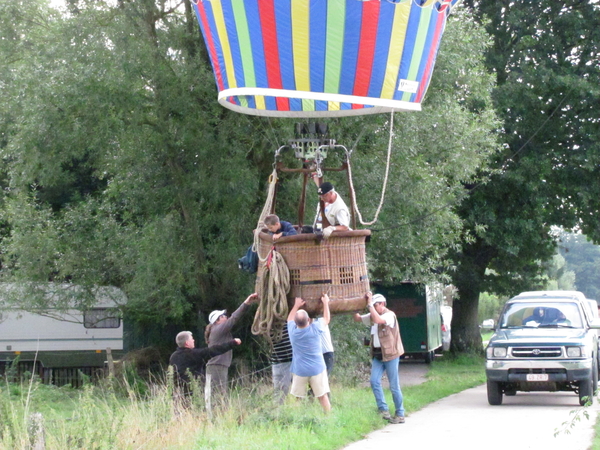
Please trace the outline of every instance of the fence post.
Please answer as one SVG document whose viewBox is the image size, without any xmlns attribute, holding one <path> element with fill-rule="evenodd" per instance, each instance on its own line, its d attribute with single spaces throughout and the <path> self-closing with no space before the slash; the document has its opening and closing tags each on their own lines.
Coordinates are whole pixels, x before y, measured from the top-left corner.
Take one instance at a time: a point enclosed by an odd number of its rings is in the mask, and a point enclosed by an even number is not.
<svg viewBox="0 0 600 450">
<path fill-rule="evenodd" d="M 31 446 L 31 450 L 45 450 L 45 442 L 44 431 L 43 418 L 42 414 L 38 412 L 30 415 L 28 422 L 28 430 L 29 438 Z"/>
<path fill-rule="evenodd" d="M 107 360 L 108 365 L 109 377 L 112 378 L 115 376 L 114 365 L 114 360 L 113 360 L 111 348 L 106 348 Z"/>
<path fill-rule="evenodd" d="M 211 395 L 211 374 L 207 372 L 205 382 L 205 403 L 206 407 L 209 417 L 212 417 Z"/>
</svg>

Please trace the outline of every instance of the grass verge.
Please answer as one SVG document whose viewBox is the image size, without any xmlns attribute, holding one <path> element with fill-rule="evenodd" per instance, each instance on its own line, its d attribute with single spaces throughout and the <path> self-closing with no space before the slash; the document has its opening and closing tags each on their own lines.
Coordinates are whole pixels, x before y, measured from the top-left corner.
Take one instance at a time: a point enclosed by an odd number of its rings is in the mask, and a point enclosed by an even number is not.
<svg viewBox="0 0 600 450">
<path fill-rule="evenodd" d="M 252 385 L 232 391 L 227 408 L 217 409 L 209 416 L 198 399 L 198 407 L 183 409 L 174 407 L 168 384 L 155 384 L 148 395 L 141 396 L 128 389 L 123 396 L 111 390 L 89 387 L 78 391 L 54 388 L 37 384 L 27 400 L 28 389 L 5 384 L 1 389 L 0 425 L 0 449 L 28 448 L 31 444 L 27 429 L 27 419 L 32 412 L 42 412 L 44 419 L 46 449 L 175 449 L 213 450 L 242 448 L 250 450 L 327 450 L 338 449 L 385 425 L 378 414 L 370 388 L 332 383 L 333 412 L 324 416 L 317 401 L 297 401 L 289 397 L 284 405 L 275 406 L 271 397 L 271 386 L 265 382 L 257 382 Z M 468 388 L 482 384 L 485 380 L 484 366 L 482 358 L 463 356 L 453 360 L 445 356 L 433 362 L 425 384 L 403 387 L 406 411 L 410 421 L 410 414 L 439 399 Z"/>
</svg>

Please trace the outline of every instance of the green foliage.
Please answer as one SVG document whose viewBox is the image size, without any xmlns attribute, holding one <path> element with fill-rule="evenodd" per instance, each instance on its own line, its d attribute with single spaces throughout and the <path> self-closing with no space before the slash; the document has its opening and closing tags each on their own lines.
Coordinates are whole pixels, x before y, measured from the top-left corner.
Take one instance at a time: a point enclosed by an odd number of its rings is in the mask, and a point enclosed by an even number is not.
<svg viewBox="0 0 600 450">
<path fill-rule="evenodd" d="M 482 293 L 479 298 L 478 319 L 478 323 L 481 324 L 483 320 L 490 319 L 494 319 L 494 323 L 497 323 L 499 315 L 508 297 L 500 297 L 492 294 L 486 293 Z"/>
<path fill-rule="evenodd" d="M 544 264 L 548 278 L 545 289 L 550 290 L 576 290 L 575 285 L 576 275 L 574 271 L 566 269 L 566 261 L 564 257 L 557 253 L 552 258 Z"/>
<path fill-rule="evenodd" d="M 332 317 L 330 324 L 330 328 L 335 354 L 335 359 L 334 368 L 332 372 L 332 378 L 345 386 L 354 386 L 358 383 L 364 380 L 364 376 L 370 366 L 369 353 L 369 348 L 363 345 L 363 339 L 369 336 L 370 330 L 361 323 L 356 323 L 351 315 L 338 315 Z"/>
<path fill-rule="evenodd" d="M 127 292 L 130 318 L 161 322 L 186 316 L 193 309 L 209 309 L 218 301 L 223 307 L 248 280 L 237 271 L 236 260 L 252 237 L 247 226 L 257 206 L 257 181 L 246 159 L 247 149 L 239 144 L 252 130 L 251 120 L 239 120 L 216 105 L 213 76 L 202 58 L 189 57 L 203 53 L 195 17 L 167 11 L 152 2 L 124 2 L 119 9 L 106 2 L 80 2 L 76 15 L 58 15 L 25 1 L 0 10 L 10 25 L 3 33 L 23 37 L 27 46 L 17 40 L 3 41 L 3 54 L 15 55 L 8 76 L 14 77 L 12 84 L 3 83 L 2 107 L 11 119 L 2 132 L 6 139 L 0 149 L 7 166 L 10 187 L 4 216 L 10 224 L 10 238 L 4 241 L 4 278 L 12 280 L 73 282 L 80 285 L 115 285 Z M 251 144 L 256 148 L 262 146 L 260 137 Z M 195 25 L 188 30 L 187 21 Z"/>
<path fill-rule="evenodd" d="M 569 233 L 563 231 L 559 235 L 559 256 L 565 260 L 565 272 L 573 274 L 573 289 L 583 292 L 587 298 L 600 300 L 600 247 L 594 244 L 585 236 L 581 234 Z"/>
</svg>

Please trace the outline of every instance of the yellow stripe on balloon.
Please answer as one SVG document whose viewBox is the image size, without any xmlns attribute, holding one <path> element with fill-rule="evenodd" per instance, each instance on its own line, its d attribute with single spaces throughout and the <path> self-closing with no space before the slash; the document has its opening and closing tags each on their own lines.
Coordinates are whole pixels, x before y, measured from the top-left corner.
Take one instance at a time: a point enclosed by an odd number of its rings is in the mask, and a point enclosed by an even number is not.
<svg viewBox="0 0 600 450">
<path fill-rule="evenodd" d="M 265 96 L 257 95 L 255 97 L 256 109 L 261 110 L 266 110 Z"/>
<path fill-rule="evenodd" d="M 293 54 L 295 73 L 296 90 L 305 91 L 310 91 L 310 59 L 309 48 L 310 44 L 309 37 L 309 1 L 303 0 L 292 0 L 291 5 L 292 38 Z"/>
<path fill-rule="evenodd" d="M 214 18 L 217 28 L 217 32 L 220 41 L 227 77 L 229 87 L 232 88 L 237 87 L 237 81 L 235 78 L 235 73 L 230 45 L 229 43 L 222 6 L 220 1 L 214 1 L 216 2 L 211 2 Z"/>
<path fill-rule="evenodd" d="M 395 8 L 393 23 L 386 67 L 385 76 L 380 97 L 384 99 L 393 99 L 398 81 L 400 62 L 404 48 L 408 21 L 412 2 L 409 2 L 397 4 Z"/>
<path fill-rule="evenodd" d="M 329 101 L 328 104 L 328 111 L 339 111 L 340 109 L 340 102 Z"/>
</svg>

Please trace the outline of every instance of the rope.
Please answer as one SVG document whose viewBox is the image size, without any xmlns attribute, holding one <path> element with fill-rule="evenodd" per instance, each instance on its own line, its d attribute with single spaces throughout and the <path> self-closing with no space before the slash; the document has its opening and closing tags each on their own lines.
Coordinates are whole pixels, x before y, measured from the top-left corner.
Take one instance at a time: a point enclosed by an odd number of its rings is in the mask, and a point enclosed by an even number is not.
<svg viewBox="0 0 600 450">
<path fill-rule="evenodd" d="M 394 110 L 392 110 L 390 120 L 390 130 L 387 155 L 385 174 L 382 190 L 380 201 L 373 220 L 369 222 L 364 222 L 356 201 L 356 196 L 352 179 L 352 171 L 350 163 L 350 158 L 347 159 L 350 189 L 350 193 L 355 212 L 357 213 L 359 220 L 362 225 L 371 225 L 377 222 L 379 214 L 383 205 L 389 176 L 389 171 L 391 158 L 391 154 L 393 135 L 394 114 Z"/>
<path fill-rule="evenodd" d="M 264 220 L 266 216 L 271 214 L 275 193 L 276 184 L 278 179 L 276 169 L 273 169 L 273 171 L 269 178 L 268 184 L 269 183 L 266 201 L 258 220 L 257 225 L 254 231 L 253 251 L 257 253 L 260 263 L 264 262 L 269 257 L 269 253 L 263 257 L 259 252 L 260 246 L 259 232 L 265 227 Z"/>
<path fill-rule="evenodd" d="M 263 275 L 257 286 L 257 291 L 259 302 L 252 327 L 252 333 L 255 335 L 263 335 L 268 341 L 271 346 L 274 339 L 276 341 L 281 337 L 272 336 L 271 331 L 275 322 L 285 322 L 289 313 L 287 299 L 287 294 L 290 288 L 290 281 L 289 270 L 281 254 L 273 248 L 270 252 L 264 265 Z"/>
</svg>

